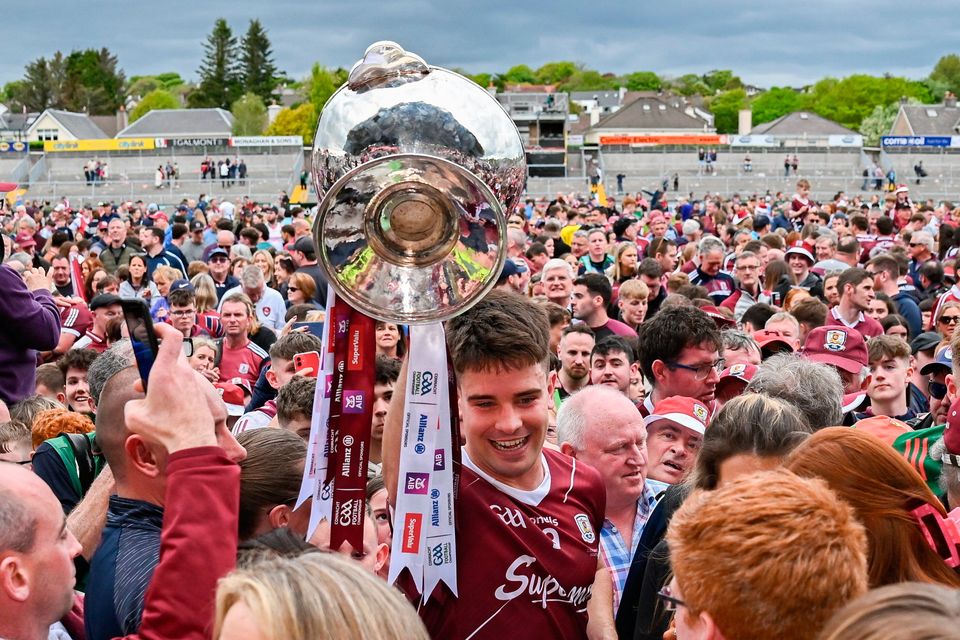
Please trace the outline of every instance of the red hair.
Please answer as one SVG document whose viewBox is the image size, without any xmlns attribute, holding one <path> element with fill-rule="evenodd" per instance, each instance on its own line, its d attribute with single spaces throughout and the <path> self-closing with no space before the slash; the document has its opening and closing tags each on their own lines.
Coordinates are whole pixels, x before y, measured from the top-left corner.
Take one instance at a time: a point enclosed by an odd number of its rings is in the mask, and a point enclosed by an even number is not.
<svg viewBox="0 0 960 640">
<path fill-rule="evenodd" d="M 946 515 L 945 509 L 914 468 L 891 448 L 874 435 L 848 427 L 832 427 L 820 430 L 800 445 L 787 459 L 784 467 L 801 476 L 822 478 L 843 499 L 854 507 L 867 532 L 869 547 L 869 575 L 871 588 L 906 581 L 940 584 L 955 588 L 960 587 L 960 578 L 927 543 L 918 520 L 911 511 L 927 503 L 942 516 Z"/>
</svg>

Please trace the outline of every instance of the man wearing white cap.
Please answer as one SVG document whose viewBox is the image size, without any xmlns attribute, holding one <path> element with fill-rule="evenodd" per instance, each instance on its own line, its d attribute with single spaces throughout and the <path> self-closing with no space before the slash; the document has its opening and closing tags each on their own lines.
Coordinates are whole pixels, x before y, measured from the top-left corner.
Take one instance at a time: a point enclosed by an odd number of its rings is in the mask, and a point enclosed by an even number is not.
<svg viewBox="0 0 960 640">
<path fill-rule="evenodd" d="M 791 282 L 784 282 L 775 289 L 774 301 L 778 304 L 782 304 L 789 290 L 795 288 L 801 288 L 809 291 L 812 296 L 822 298 L 823 294 L 822 280 L 810 270 L 816 262 L 813 245 L 804 241 L 796 241 L 785 251 L 785 257 L 790 269 L 789 277 Z"/>
<path fill-rule="evenodd" d="M 696 399 L 682 396 L 673 396 L 657 402 L 652 414 L 643 419 L 648 435 L 647 445 L 648 453 L 647 475 L 649 479 L 671 484 L 679 483 L 691 469 L 700 448 L 709 418 L 709 410 L 705 404 Z"/>
</svg>

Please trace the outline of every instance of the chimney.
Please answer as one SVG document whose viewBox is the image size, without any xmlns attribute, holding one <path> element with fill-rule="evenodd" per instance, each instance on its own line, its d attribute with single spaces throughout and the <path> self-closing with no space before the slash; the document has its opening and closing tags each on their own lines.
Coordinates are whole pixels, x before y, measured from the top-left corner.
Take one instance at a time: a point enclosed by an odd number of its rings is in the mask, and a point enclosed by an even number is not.
<svg viewBox="0 0 960 640">
<path fill-rule="evenodd" d="M 124 105 L 122 103 L 117 111 L 116 118 L 117 132 L 121 131 L 128 126 L 128 115 Z"/>
<path fill-rule="evenodd" d="M 746 109 L 740 109 L 738 116 L 738 135 L 749 135 L 752 129 L 752 110 L 748 108 Z"/>
<path fill-rule="evenodd" d="M 598 123 L 600 119 L 601 111 L 599 107 L 593 109 L 589 112 L 590 120 L 590 126 L 594 126 Z"/>
<path fill-rule="evenodd" d="M 268 121 L 268 125 L 273 123 L 279 113 L 283 108 L 282 106 L 275 104 L 271 104 L 267 109 Z"/>
<path fill-rule="evenodd" d="M 944 96 L 944 106 L 947 108 L 957 108 L 957 100 L 956 95 L 951 92 L 947 91 Z"/>
</svg>

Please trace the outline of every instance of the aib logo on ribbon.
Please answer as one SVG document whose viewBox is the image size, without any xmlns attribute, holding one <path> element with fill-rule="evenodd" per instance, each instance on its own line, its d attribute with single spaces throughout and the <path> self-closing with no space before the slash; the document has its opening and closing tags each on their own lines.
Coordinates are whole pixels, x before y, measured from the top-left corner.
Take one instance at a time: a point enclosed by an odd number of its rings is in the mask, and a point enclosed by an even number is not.
<svg viewBox="0 0 960 640">
<path fill-rule="evenodd" d="M 429 481 L 429 473 L 408 472 L 406 475 L 404 486 L 404 494 L 413 494 L 426 495 L 428 491 Z"/>
<path fill-rule="evenodd" d="M 434 464 L 433 471 L 439 471 L 444 470 L 445 466 L 445 453 L 443 449 L 435 450 Z"/>
<path fill-rule="evenodd" d="M 365 405 L 363 392 L 356 390 L 344 390 L 343 394 L 342 407 L 343 413 L 348 414 L 360 414 L 364 412 Z"/>
</svg>

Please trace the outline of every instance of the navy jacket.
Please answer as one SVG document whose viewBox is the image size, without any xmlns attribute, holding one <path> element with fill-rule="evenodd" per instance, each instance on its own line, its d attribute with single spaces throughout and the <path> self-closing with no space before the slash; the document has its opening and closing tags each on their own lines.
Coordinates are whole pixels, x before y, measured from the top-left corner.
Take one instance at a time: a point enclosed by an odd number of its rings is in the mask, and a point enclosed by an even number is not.
<svg viewBox="0 0 960 640">
<path fill-rule="evenodd" d="M 140 626 L 147 587 L 159 562 L 163 508 L 143 501 L 124 498 L 115 495 L 110 498 L 106 524 L 100 544 L 92 558 L 85 601 L 85 621 L 87 640 L 109 640 L 137 632 Z"/>
</svg>

